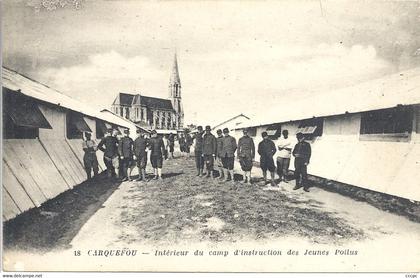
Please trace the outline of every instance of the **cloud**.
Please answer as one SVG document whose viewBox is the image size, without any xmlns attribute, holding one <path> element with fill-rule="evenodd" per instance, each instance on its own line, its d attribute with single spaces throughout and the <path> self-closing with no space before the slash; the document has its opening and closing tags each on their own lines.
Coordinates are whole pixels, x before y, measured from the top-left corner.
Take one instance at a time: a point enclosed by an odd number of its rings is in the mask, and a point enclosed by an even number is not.
<svg viewBox="0 0 420 278">
<path fill-rule="evenodd" d="M 199 93 L 186 97 L 184 106 L 195 118 L 216 123 L 229 115 L 233 115 L 241 113 L 256 115 L 260 114 L 267 109 L 267 104 L 280 106 L 285 99 L 298 99 L 319 92 L 324 92 L 370 79 L 392 72 L 392 65 L 377 55 L 376 49 L 371 45 L 355 45 L 348 47 L 341 44 L 320 44 L 312 46 L 280 45 L 271 45 L 267 43 L 247 43 L 239 44 L 246 46 L 239 48 L 227 48 L 223 50 L 205 55 L 192 55 L 181 65 L 184 93 L 190 88 Z M 196 103 L 207 103 L 198 108 Z M 194 115 L 195 110 L 202 112 Z"/>
<path fill-rule="evenodd" d="M 142 56 L 126 57 L 113 50 L 108 52 L 96 54 L 89 56 L 86 62 L 76 66 L 62 67 L 57 68 L 51 67 L 41 71 L 41 78 L 59 90 L 79 99 L 89 102 L 94 105 L 108 108 L 118 92 L 145 92 L 156 93 L 156 84 L 160 84 L 160 80 L 165 77 L 164 72 L 151 63 L 147 57 Z M 166 84 L 159 91 L 166 90 Z"/>
</svg>

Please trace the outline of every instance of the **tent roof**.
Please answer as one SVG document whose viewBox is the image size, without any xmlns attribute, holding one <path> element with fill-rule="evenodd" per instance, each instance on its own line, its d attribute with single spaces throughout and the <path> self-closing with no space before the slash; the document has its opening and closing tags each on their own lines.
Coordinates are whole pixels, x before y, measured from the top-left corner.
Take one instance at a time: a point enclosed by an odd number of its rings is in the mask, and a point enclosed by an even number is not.
<svg viewBox="0 0 420 278">
<path fill-rule="evenodd" d="M 16 93 L 20 92 L 21 93 L 32 98 L 81 113 L 85 115 L 125 127 L 130 127 L 126 122 L 116 121 L 116 117 L 108 117 L 92 108 L 84 103 L 74 99 L 58 91 L 25 76 L 2 66 L 2 86 L 7 88 Z"/>
</svg>

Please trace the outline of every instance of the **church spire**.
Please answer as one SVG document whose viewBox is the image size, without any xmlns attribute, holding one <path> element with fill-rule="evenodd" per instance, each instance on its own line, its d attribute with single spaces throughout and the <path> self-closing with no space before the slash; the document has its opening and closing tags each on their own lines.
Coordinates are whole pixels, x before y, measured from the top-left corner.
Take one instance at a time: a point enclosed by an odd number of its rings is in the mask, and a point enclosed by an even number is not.
<svg viewBox="0 0 420 278">
<path fill-rule="evenodd" d="M 181 85 L 178 68 L 177 55 L 175 51 L 174 57 L 174 61 L 171 75 L 169 85 L 169 98 L 172 102 L 172 106 L 175 112 L 174 119 L 175 117 L 174 122 L 177 129 L 182 128 L 183 126 L 184 119 L 184 115 L 181 97 Z"/>
<path fill-rule="evenodd" d="M 179 74 L 178 67 L 177 57 L 177 53 L 175 51 L 174 57 L 174 61 L 172 69 L 172 72 L 170 80 L 170 85 L 175 86 L 173 85 L 178 84 L 178 86 L 182 86 L 181 85 Z"/>
</svg>

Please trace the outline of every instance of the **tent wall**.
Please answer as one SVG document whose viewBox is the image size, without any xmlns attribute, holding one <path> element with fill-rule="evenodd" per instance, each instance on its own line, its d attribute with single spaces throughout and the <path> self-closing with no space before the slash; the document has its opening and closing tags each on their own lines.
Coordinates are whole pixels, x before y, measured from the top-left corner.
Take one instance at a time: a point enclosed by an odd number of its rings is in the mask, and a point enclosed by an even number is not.
<svg viewBox="0 0 420 278">
<path fill-rule="evenodd" d="M 414 106 L 412 139 L 407 142 L 381 141 L 368 141 L 360 140 L 360 133 L 361 113 L 325 117 L 323 135 L 310 142 L 312 149 L 312 157 L 308 169 L 308 173 L 314 175 L 376 191 L 413 200 L 420 201 L 420 126 L 420 105 Z M 288 129 L 290 136 L 294 138 L 298 122 L 282 123 L 282 129 Z M 257 127 L 257 135 L 254 139 L 256 147 L 262 139 L 261 134 L 268 126 Z M 241 130 L 237 130 L 234 136 L 238 139 L 242 134 Z M 293 157 L 289 168 L 294 170 Z M 259 161 L 258 153 L 255 160 Z"/>
<path fill-rule="evenodd" d="M 65 191 L 70 189 L 86 180 L 86 175 L 83 166 L 83 160 L 82 139 L 66 139 L 66 110 L 59 107 L 54 107 L 40 103 L 38 105 L 41 111 L 52 127 L 52 129 L 39 129 L 39 139 L 7 139 L 3 140 L 3 189 L 3 221 L 11 219 L 23 212 L 38 206 Z M 96 122 L 93 118 L 83 117 L 94 133 L 96 130 Z M 98 151 L 98 160 L 101 166 L 100 170 L 105 169 L 102 158 L 102 152 Z"/>
</svg>

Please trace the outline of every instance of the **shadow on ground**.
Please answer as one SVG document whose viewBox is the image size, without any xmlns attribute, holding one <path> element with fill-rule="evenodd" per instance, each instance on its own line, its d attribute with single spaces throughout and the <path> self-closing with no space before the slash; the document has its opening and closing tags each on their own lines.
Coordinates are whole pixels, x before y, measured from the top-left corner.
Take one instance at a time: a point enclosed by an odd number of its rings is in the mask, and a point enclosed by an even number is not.
<svg viewBox="0 0 420 278">
<path fill-rule="evenodd" d="M 70 242 L 90 217 L 98 210 L 114 191 L 118 189 L 120 182 L 107 179 L 104 173 L 90 181 L 87 181 L 73 188 L 44 203 L 41 207 L 32 209 L 5 223 L 3 227 L 3 243 L 5 249 L 24 250 L 34 250 L 46 252 L 53 249 L 70 248 Z"/>
</svg>

